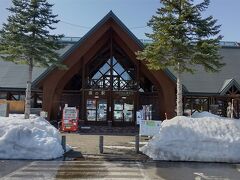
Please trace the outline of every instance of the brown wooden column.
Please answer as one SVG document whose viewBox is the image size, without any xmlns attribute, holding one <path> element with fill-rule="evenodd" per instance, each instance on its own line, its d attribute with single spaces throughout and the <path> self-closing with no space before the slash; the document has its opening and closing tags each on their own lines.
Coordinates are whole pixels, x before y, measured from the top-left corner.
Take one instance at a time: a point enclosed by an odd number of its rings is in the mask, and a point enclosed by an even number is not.
<svg viewBox="0 0 240 180">
<path fill-rule="evenodd" d="M 174 117 L 176 115 L 175 111 L 176 103 L 176 98 L 175 89 L 173 88 L 168 88 L 163 86 L 162 89 L 162 98 L 164 98 L 160 100 L 164 102 L 160 104 L 164 106 L 164 113 L 167 113 L 169 119 Z M 164 117 L 164 114 L 163 115 Z"/>
<path fill-rule="evenodd" d="M 110 29 L 110 89 L 109 96 L 110 94 L 109 101 L 109 109 L 108 107 L 109 115 L 108 124 L 111 125 L 113 124 L 114 114 L 114 109 L 113 105 L 114 107 L 113 88 L 113 68 L 112 70 L 113 66 L 113 36 L 112 29 Z"/>
<path fill-rule="evenodd" d="M 49 86 L 45 85 L 47 86 L 44 86 L 43 91 L 43 102 L 42 107 L 43 111 L 44 111 L 48 112 L 48 116 L 47 119 L 50 120 L 50 119 L 52 112 L 51 114 L 52 107 L 51 109 L 53 102 L 54 90 Z"/>
<path fill-rule="evenodd" d="M 134 120 L 133 118 L 135 125 L 137 125 L 136 120 L 137 122 L 136 113 L 139 109 L 139 92 L 137 91 L 135 92 L 134 93 L 134 109 L 133 114 L 134 112 L 133 116 Z"/>
<path fill-rule="evenodd" d="M 83 121 L 86 122 L 86 110 L 85 97 L 85 93 L 86 83 L 87 85 L 86 80 L 87 82 L 86 73 L 86 66 L 84 62 L 84 58 L 82 56 L 81 60 L 83 63 L 84 64 L 82 68 L 82 87 L 81 91 L 82 91 L 81 95 L 82 95 L 81 105 L 80 109 L 81 107 L 81 120 L 85 120 Z"/>
<path fill-rule="evenodd" d="M 239 106 L 240 100 L 238 98 L 237 100 L 237 117 L 239 120 Z"/>
<path fill-rule="evenodd" d="M 140 82 L 140 67 L 141 63 L 140 65 L 140 60 L 137 60 L 136 75 L 136 86 L 137 84 L 136 90 L 137 88 L 135 100 L 136 100 L 136 105 L 135 108 L 136 106 L 135 112 L 140 109 L 139 98 L 140 98 L 139 94 Z"/>
<path fill-rule="evenodd" d="M 81 112 L 81 117 L 80 118 L 82 119 L 79 119 L 85 122 L 86 122 L 86 110 L 85 95 L 85 91 L 86 90 L 82 89 L 82 93 L 80 94 L 82 94 L 81 107 L 80 106 Z"/>
<path fill-rule="evenodd" d="M 51 118 L 54 120 L 58 119 L 57 118 L 58 110 L 59 112 L 60 99 L 62 92 L 61 90 L 56 90 L 54 94 L 52 106 L 51 112 L 52 112 Z"/>
</svg>

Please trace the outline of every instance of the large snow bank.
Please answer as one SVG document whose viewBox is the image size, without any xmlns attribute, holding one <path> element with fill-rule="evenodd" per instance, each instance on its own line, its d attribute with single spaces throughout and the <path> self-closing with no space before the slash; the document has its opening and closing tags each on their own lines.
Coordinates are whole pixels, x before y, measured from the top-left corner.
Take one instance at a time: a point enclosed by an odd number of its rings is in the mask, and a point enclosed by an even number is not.
<svg viewBox="0 0 240 180">
<path fill-rule="evenodd" d="M 220 118 L 220 117 L 216 115 L 206 111 L 201 112 L 197 112 L 197 111 L 193 113 L 192 116 L 194 118 L 198 118 L 209 117 Z"/>
<path fill-rule="evenodd" d="M 161 124 L 160 133 L 154 137 L 148 144 L 141 148 L 141 151 L 150 157 L 155 160 L 185 161 L 194 161 L 217 162 L 240 162 L 240 121 L 225 118 L 217 117 L 213 117 L 191 118 L 182 116 L 178 116 L 170 120 L 166 120 Z"/>
<path fill-rule="evenodd" d="M 53 159 L 62 156 L 64 152 L 62 148 L 61 143 L 60 135 L 57 129 L 52 126 L 49 122 L 44 119 L 40 117 L 33 116 L 29 119 L 24 119 L 23 116 L 13 115 L 9 117 L 0 117 L 0 159 Z"/>
</svg>

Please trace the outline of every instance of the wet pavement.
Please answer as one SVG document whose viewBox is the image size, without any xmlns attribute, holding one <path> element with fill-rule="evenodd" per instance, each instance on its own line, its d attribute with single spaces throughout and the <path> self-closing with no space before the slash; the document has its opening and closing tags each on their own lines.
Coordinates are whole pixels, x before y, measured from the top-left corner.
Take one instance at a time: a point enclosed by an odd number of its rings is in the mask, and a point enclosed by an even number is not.
<svg viewBox="0 0 240 180">
<path fill-rule="evenodd" d="M 90 159 L 86 159 L 71 161 L 35 161 L 31 162 L 19 161 L 0 161 L 0 167 L 7 162 L 9 166 L 14 164 L 15 169 L 8 170 L 4 172 L 2 167 L 0 179 L 8 180 L 31 179 L 93 179 L 110 179 L 115 180 L 140 179 L 150 180 L 154 179 L 165 180 L 240 180 L 240 164 L 214 163 L 185 162 L 177 162 L 149 161 L 142 162 L 140 161 L 131 161 L 101 160 L 92 158 Z M 21 164 L 22 162 L 22 166 L 18 166 Z"/>
<path fill-rule="evenodd" d="M 18 170 L 18 169 L 27 165 L 31 163 L 33 161 L 19 160 L 0 160 L 0 178 L 14 171 Z"/>
<path fill-rule="evenodd" d="M 89 160 L 85 160 L 81 161 L 35 161 L 1 178 L 4 179 L 17 179 L 15 180 L 22 179 L 134 179 L 146 179 L 141 167 L 141 164 L 137 162 L 115 161 L 109 162 L 105 161 Z"/>
<path fill-rule="evenodd" d="M 143 163 L 143 165 L 145 172 L 150 179 L 171 180 L 240 180 L 240 164 L 217 163 L 212 163 L 190 162 L 172 162 L 156 161 L 154 162 L 149 162 Z"/>
</svg>

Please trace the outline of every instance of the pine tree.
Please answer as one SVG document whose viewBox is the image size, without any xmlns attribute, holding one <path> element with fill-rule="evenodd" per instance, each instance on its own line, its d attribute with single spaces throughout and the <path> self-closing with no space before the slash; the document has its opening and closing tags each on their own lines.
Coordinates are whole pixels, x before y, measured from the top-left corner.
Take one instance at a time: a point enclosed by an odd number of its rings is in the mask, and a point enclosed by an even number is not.
<svg viewBox="0 0 240 180">
<path fill-rule="evenodd" d="M 53 14 L 51 9 L 53 5 L 48 3 L 47 0 L 12 0 L 12 7 L 8 8 L 10 15 L 7 20 L 7 23 L 4 23 L 1 31 L 0 32 L 0 53 L 2 58 L 7 61 L 11 61 L 18 64 L 28 64 L 29 73 L 27 82 L 25 102 L 25 118 L 29 119 L 31 104 L 30 105 L 31 95 L 32 73 L 34 66 L 42 66 L 47 67 L 53 65 L 61 66 L 59 62 L 59 54 L 55 51 L 59 49 L 63 46 L 59 43 L 59 39 L 63 37 L 62 35 L 54 35 L 50 34 L 50 31 L 54 30 L 53 24 L 60 22 L 54 19 L 58 16 Z"/>
<path fill-rule="evenodd" d="M 209 0 L 203 0 L 200 4 L 195 4 L 193 0 L 159 0 L 162 5 L 148 23 L 153 32 L 145 35 L 154 41 L 152 43 L 145 47 L 143 51 L 136 53 L 139 60 L 144 60 L 149 68 L 155 70 L 171 68 L 176 72 L 177 76 L 177 115 L 179 116 L 183 114 L 182 101 L 182 86 L 181 77 L 182 73 L 187 72 L 194 73 L 196 65 L 200 65 L 208 72 L 218 72 L 225 63 L 221 63 L 221 56 L 219 55 L 220 41 L 223 37 L 219 34 L 220 25 L 216 25 L 217 21 L 211 16 L 204 18 L 202 17 L 202 13 L 206 10 L 210 2 Z"/>
</svg>

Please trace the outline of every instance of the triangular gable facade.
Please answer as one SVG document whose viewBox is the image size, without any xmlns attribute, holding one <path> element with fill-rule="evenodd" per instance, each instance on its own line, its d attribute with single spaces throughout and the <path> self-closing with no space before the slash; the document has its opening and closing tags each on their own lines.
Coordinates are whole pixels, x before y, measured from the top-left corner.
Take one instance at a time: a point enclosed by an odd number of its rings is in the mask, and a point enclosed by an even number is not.
<svg viewBox="0 0 240 180">
<path fill-rule="evenodd" d="M 164 119 L 164 115 L 166 112 L 170 118 L 174 115 L 175 103 L 175 83 L 168 74 L 162 71 L 150 71 L 143 62 L 136 59 L 136 52 L 143 49 L 143 45 L 116 16 L 112 11 L 111 11 L 69 50 L 62 56 L 61 61 L 69 68 L 66 70 L 60 70 L 53 67 L 46 70 L 39 78 L 34 81 L 34 86 L 43 90 L 43 109 L 49 113 L 49 118 L 56 118 L 59 107 L 65 103 L 80 107 L 80 117 L 88 122 L 93 121 L 94 118 L 91 119 L 89 114 L 98 114 L 98 109 L 94 110 L 88 110 L 86 106 L 90 101 L 94 101 L 95 103 L 104 102 L 106 107 L 107 114 L 104 115 L 105 121 L 118 122 L 118 121 L 135 123 L 136 119 L 136 111 L 142 109 L 142 105 L 152 105 L 153 116 L 160 120 Z M 120 118 L 121 111 L 114 108 L 120 107 L 122 102 L 124 117 Z M 98 120 L 98 115 L 96 115 L 96 123 Z M 108 69 L 105 73 L 103 69 Z M 120 100 L 120 104 L 115 104 Z"/>
<path fill-rule="evenodd" d="M 239 91 L 240 93 L 240 86 L 236 80 L 234 79 L 227 79 L 229 80 L 225 80 L 222 87 L 220 91 L 220 95 L 231 95 L 240 94 Z"/>
</svg>

